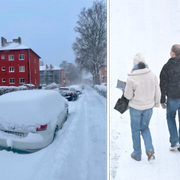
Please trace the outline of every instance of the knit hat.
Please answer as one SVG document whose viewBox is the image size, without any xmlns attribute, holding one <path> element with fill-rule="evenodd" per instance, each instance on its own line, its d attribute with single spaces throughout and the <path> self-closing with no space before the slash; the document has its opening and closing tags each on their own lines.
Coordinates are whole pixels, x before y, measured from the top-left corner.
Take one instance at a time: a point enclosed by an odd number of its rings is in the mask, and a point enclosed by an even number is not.
<svg viewBox="0 0 180 180">
<path fill-rule="evenodd" d="M 140 62 L 146 63 L 145 62 L 145 60 L 141 53 L 137 53 L 134 58 L 133 61 L 133 65 L 138 64 Z"/>
</svg>

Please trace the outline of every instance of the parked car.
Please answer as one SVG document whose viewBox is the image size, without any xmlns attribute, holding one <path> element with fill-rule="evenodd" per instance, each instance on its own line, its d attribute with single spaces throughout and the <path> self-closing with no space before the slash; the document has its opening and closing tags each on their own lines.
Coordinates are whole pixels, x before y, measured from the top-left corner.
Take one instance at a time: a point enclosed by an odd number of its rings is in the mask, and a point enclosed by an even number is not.
<svg viewBox="0 0 180 180">
<path fill-rule="evenodd" d="M 58 130 L 62 128 L 63 124 L 67 118 L 68 112 L 68 104 L 67 100 L 62 97 L 59 93 L 52 90 L 27 90 L 21 91 L 11 92 L 0 96 L 0 107 L 1 111 L 0 116 L 0 147 L 11 150 L 19 150 L 25 152 L 34 152 L 39 150 L 49 145 L 55 138 Z"/>
<path fill-rule="evenodd" d="M 78 85 L 71 85 L 70 88 L 73 88 L 77 93 L 78 94 L 82 94 L 82 87 Z"/>
<path fill-rule="evenodd" d="M 60 94 L 67 99 L 67 100 L 72 101 L 76 100 L 78 98 L 78 94 L 74 88 L 66 87 L 60 87 L 59 90 Z"/>
</svg>

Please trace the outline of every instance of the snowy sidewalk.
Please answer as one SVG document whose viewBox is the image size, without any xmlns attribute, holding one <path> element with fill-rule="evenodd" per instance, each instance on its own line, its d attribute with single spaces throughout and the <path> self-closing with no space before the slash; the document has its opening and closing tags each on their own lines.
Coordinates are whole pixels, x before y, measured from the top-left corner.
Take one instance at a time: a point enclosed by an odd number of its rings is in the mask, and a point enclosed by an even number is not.
<svg viewBox="0 0 180 180">
<path fill-rule="evenodd" d="M 142 180 L 146 179 L 147 180 L 159 180 L 180 179 L 180 152 L 178 151 L 173 152 L 168 150 L 170 146 L 169 139 L 169 134 L 167 125 L 166 120 L 166 112 L 161 108 L 154 108 L 154 112 L 152 118 L 150 122 L 150 127 L 153 143 L 155 150 L 155 154 L 156 160 L 152 163 L 148 162 L 145 152 L 144 142 L 141 137 L 142 153 L 142 158 L 140 162 L 134 160 L 129 156 L 133 151 L 130 124 L 130 120 L 129 111 L 122 115 L 119 112 L 119 115 L 116 115 L 117 119 L 112 119 L 111 122 L 113 121 L 111 128 L 111 133 L 110 140 L 111 138 L 110 147 L 110 168 L 111 180 L 115 179 L 120 180 L 130 180 L 135 179 Z M 113 113 L 116 114 L 116 112 Z"/>
<path fill-rule="evenodd" d="M 11 180 L 9 179 L 18 180 L 58 180 L 56 179 L 65 180 L 105 180 L 107 172 L 107 151 L 106 153 L 107 143 L 106 136 L 107 138 L 106 115 L 106 99 L 98 94 L 95 90 L 90 87 L 86 86 L 82 94 L 77 101 L 69 102 L 69 116 L 62 129 L 58 133 L 54 142 L 47 147 L 35 153 L 25 155 L 4 151 L 6 150 L 0 151 L 0 159 L 1 179 Z"/>
</svg>

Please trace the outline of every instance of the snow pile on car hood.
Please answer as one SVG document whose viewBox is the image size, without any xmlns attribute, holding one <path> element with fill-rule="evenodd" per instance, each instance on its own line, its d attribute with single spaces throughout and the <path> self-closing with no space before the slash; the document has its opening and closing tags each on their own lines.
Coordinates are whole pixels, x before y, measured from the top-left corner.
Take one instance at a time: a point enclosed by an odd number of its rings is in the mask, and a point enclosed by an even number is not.
<svg viewBox="0 0 180 180">
<path fill-rule="evenodd" d="M 1 109 L 0 118 L 0 124 L 3 125 L 7 123 L 10 124 L 18 125 L 22 126 L 22 125 L 26 126 L 33 125 L 42 125 L 46 124 L 52 120 L 53 120 L 64 110 L 65 106 L 65 101 L 64 99 L 59 93 L 52 90 L 26 90 L 24 91 L 20 91 L 8 93 L 1 96 L 0 97 L 0 111 Z"/>
</svg>

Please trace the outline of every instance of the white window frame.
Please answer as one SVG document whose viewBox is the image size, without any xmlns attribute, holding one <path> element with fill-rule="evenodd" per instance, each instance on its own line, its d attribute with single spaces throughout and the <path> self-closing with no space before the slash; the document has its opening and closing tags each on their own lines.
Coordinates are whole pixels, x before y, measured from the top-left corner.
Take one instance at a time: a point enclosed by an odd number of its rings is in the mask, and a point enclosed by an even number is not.
<svg viewBox="0 0 180 180">
<path fill-rule="evenodd" d="M 34 73 L 36 74 L 36 69 L 34 69 Z"/>
<path fill-rule="evenodd" d="M 0 69 L 3 71 L 5 71 L 5 67 L 4 66 Z"/>
<path fill-rule="evenodd" d="M 6 80 L 5 78 L 2 78 L 2 82 L 6 82 Z M 3 81 L 4 79 L 5 81 Z"/>
<path fill-rule="evenodd" d="M 1 59 L 5 59 L 5 55 L 1 55 Z"/>
<path fill-rule="evenodd" d="M 9 68 L 9 72 L 15 72 L 15 68 L 12 66 L 10 67 Z"/>
<path fill-rule="evenodd" d="M 15 79 L 13 78 L 9 78 L 9 84 L 15 84 Z M 12 82 L 11 83 L 11 81 L 12 81 Z"/>
<path fill-rule="evenodd" d="M 34 63 L 36 63 L 36 58 L 34 58 Z"/>
<path fill-rule="evenodd" d="M 19 72 L 25 72 L 25 66 L 19 66 Z"/>
<path fill-rule="evenodd" d="M 25 78 L 19 78 L 19 83 L 21 84 L 25 84 Z M 24 80 L 23 81 L 23 82 L 20 81 Z"/>
<path fill-rule="evenodd" d="M 26 58 L 24 58 L 24 54 L 19 54 L 19 60 L 24 60 Z M 23 57 L 23 58 L 21 57 L 22 55 Z"/>
<path fill-rule="evenodd" d="M 8 58 L 9 56 L 9 61 L 13 61 L 14 59 L 14 55 L 9 55 Z"/>
</svg>

